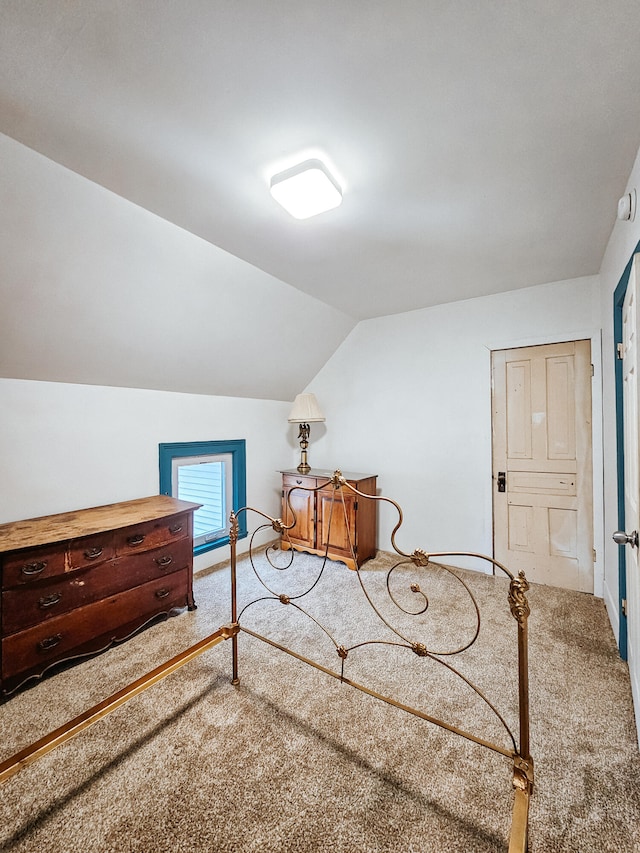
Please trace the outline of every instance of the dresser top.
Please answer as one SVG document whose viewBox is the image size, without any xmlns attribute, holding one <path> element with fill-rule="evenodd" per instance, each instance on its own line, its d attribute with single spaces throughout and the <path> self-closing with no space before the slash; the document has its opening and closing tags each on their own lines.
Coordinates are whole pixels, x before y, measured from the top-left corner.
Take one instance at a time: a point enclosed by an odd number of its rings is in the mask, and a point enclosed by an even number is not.
<svg viewBox="0 0 640 853">
<path fill-rule="evenodd" d="M 25 548 L 57 542 L 137 524 L 196 509 L 201 505 L 184 501 L 165 495 L 156 495 L 148 497 L 102 506 L 7 523 L 0 525 L 0 553 Z"/>
</svg>

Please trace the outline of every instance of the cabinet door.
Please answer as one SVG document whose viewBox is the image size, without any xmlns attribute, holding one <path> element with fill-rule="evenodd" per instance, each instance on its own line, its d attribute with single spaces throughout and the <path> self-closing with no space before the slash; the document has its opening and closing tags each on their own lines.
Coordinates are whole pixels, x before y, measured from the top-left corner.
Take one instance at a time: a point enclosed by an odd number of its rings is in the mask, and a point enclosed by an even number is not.
<svg viewBox="0 0 640 853">
<path fill-rule="evenodd" d="M 285 487 L 283 494 L 283 506 L 282 515 L 284 524 L 288 526 L 293 520 L 292 509 L 295 514 L 295 525 L 284 538 L 289 540 L 292 544 L 310 547 L 315 547 L 315 515 L 314 511 L 315 493 L 298 488 Z"/>
<path fill-rule="evenodd" d="M 357 507 L 356 496 L 352 493 L 345 490 L 336 490 L 332 489 L 318 491 L 318 549 L 325 549 L 328 541 L 330 553 L 351 558 L 352 552 L 357 554 L 356 527 L 356 511 Z"/>
</svg>

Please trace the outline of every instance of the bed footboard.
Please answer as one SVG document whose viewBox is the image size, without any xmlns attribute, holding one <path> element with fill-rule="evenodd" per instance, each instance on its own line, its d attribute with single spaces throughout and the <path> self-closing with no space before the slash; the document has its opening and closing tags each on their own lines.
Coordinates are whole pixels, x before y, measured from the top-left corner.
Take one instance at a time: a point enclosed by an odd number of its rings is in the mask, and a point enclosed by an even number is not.
<svg viewBox="0 0 640 853">
<path fill-rule="evenodd" d="M 232 683 L 239 684 L 239 658 L 238 633 L 245 633 L 282 651 L 338 680 L 388 704 L 511 759 L 513 768 L 512 782 L 514 796 L 508 853 L 525 853 L 527 846 L 529 803 L 534 783 L 534 766 L 530 752 L 528 662 L 528 619 L 530 611 L 526 593 L 529 585 L 523 572 L 515 576 L 508 568 L 486 555 L 462 551 L 428 552 L 419 548 L 408 554 L 397 546 L 397 534 L 404 518 L 400 506 L 389 498 L 364 494 L 348 483 L 338 470 L 331 479 L 311 490 L 300 485 L 299 490 L 313 491 L 333 485 L 334 493 L 326 545 L 327 553 L 331 536 L 331 516 L 346 512 L 344 492 L 354 492 L 358 499 L 383 502 L 395 508 L 398 519 L 389 539 L 394 561 L 387 573 L 386 584 L 388 597 L 405 615 L 420 616 L 427 614 L 430 603 L 418 580 L 412 580 L 409 590 L 419 604 L 411 610 L 401 603 L 393 589 L 395 573 L 408 569 L 423 573 L 435 568 L 451 575 L 469 597 L 476 612 L 475 626 L 470 635 L 458 648 L 435 648 L 418 634 L 395 626 L 386 612 L 373 597 L 364 581 L 365 568 L 357 568 L 354 542 L 352 548 L 360 590 L 386 634 L 385 639 L 364 636 L 356 641 L 341 642 L 336 627 L 325 625 L 307 604 L 310 593 L 317 588 L 325 571 L 329 556 L 316 557 L 317 571 L 302 590 L 288 593 L 284 585 L 288 570 L 292 568 L 298 552 L 287 546 L 287 534 L 296 524 L 295 512 L 289 503 L 292 521 L 289 525 L 254 508 L 246 507 L 231 515 L 231 623 L 234 629 L 232 638 Z M 495 717 L 506 736 L 506 743 L 500 743 L 389 696 L 350 677 L 348 669 L 349 656 L 353 652 L 384 645 L 404 650 L 444 668 L 474 694 Z M 476 600 L 462 574 L 448 564 L 449 560 L 463 557 L 479 560 L 491 565 L 494 574 L 501 573 L 508 579 L 507 605 L 516 624 L 518 724 L 513 731 L 502 714 L 485 693 L 450 660 L 471 648 L 480 634 L 480 611 Z M 254 605 L 286 605 L 313 622 L 323 640 L 334 646 L 339 666 L 334 668 L 289 647 L 265 633 L 249 628 L 248 617 Z M 241 604 L 238 597 L 237 558 L 238 517 L 240 513 L 257 514 L 261 519 L 250 537 L 249 562 L 260 586 L 260 594 Z M 272 544 L 258 547 L 254 544 L 259 533 L 263 535 L 270 528 L 284 540 L 286 551 Z M 259 559 L 271 573 L 267 580 Z"/>
</svg>

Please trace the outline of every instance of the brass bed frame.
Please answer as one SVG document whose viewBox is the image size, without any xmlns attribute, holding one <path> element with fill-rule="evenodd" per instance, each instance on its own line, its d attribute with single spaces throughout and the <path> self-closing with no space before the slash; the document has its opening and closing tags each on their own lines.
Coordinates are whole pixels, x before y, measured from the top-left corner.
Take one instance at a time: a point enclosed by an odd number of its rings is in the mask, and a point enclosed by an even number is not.
<svg viewBox="0 0 640 853">
<path fill-rule="evenodd" d="M 241 632 L 272 646 L 360 691 L 508 758 L 512 762 L 514 798 L 508 853 L 526 853 L 528 845 L 528 815 L 534 780 L 529 734 L 528 646 L 528 619 L 530 611 L 526 595 L 529 585 L 522 571 L 516 577 L 502 564 L 487 555 L 458 551 L 430 553 L 420 549 L 405 554 L 396 544 L 396 535 L 403 522 L 402 510 L 396 502 L 386 497 L 364 494 L 348 483 L 338 470 L 329 480 L 314 488 L 296 487 L 301 490 L 313 492 L 331 486 L 334 490 L 328 522 L 324 557 L 315 558 L 320 564 L 316 576 L 305 591 L 290 594 L 274 588 L 265 581 L 256 564 L 257 553 L 262 552 L 269 564 L 282 578 L 293 564 L 295 551 L 288 539 L 288 532 L 296 525 L 296 517 L 288 497 L 292 520 L 289 525 L 252 507 L 245 507 L 230 515 L 231 622 L 118 692 L 0 764 L 0 783 L 24 767 L 69 739 L 223 640 L 232 639 L 232 684 L 239 684 L 239 656 L 238 637 Z M 410 590 L 422 603 L 417 611 L 404 608 L 393 594 L 390 583 L 393 572 L 401 566 L 426 572 L 433 566 L 448 572 L 466 589 L 475 609 L 476 625 L 473 637 L 457 649 L 438 652 L 393 626 L 367 591 L 355 555 L 355 543 L 349 542 L 360 587 L 372 611 L 391 633 L 392 640 L 364 639 L 348 647 L 340 643 L 326 626 L 306 608 L 304 599 L 318 584 L 327 562 L 334 508 L 343 513 L 346 522 L 345 490 L 355 493 L 358 500 L 371 500 L 393 506 L 399 518 L 391 534 L 391 545 L 397 560 L 387 573 L 386 582 L 388 595 L 395 606 L 410 617 L 427 613 L 429 601 L 417 582 L 410 583 Z M 509 747 L 498 744 L 394 699 L 347 677 L 345 667 L 350 651 L 380 644 L 392 646 L 443 666 L 479 697 L 493 713 L 508 735 Z M 463 578 L 440 560 L 451 557 L 473 557 L 486 562 L 509 578 L 508 605 L 517 626 L 517 657 L 519 738 L 513 733 L 502 715 L 480 689 L 446 659 L 470 649 L 480 634 L 480 611 L 476 600 Z M 244 614 L 252 605 L 266 601 L 287 605 L 311 620 L 334 649 L 340 662 L 339 669 L 334 670 L 249 628 L 241 622 Z M 255 513 L 263 519 L 251 535 L 248 556 L 254 574 L 266 593 L 246 603 L 238 614 L 238 515 Z M 287 550 L 282 550 L 272 542 L 256 547 L 254 541 L 270 529 L 278 533 Z M 287 554 L 285 566 L 273 563 L 273 554 Z"/>
</svg>

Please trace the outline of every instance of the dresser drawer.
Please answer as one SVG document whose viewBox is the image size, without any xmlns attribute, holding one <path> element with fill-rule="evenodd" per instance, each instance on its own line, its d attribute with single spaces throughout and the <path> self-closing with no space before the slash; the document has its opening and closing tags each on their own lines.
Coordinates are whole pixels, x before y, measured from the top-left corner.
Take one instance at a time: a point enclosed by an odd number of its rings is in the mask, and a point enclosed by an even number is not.
<svg viewBox="0 0 640 853">
<path fill-rule="evenodd" d="M 141 552 L 189 537 L 189 513 L 147 522 L 117 530 L 114 535 L 115 552 L 118 556 Z"/>
<path fill-rule="evenodd" d="M 159 577 L 163 577 L 177 571 L 188 568 L 191 564 L 193 551 L 192 540 L 188 538 L 141 553 L 128 556 L 119 556 L 114 562 L 114 574 L 121 578 L 124 586 L 134 586 Z"/>
<path fill-rule="evenodd" d="M 10 634 L 42 622 L 76 608 L 180 570 L 188 569 L 191 563 L 192 544 L 190 539 L 185 539 L 157 549 L 128 557 L 122 557 L 40 583 L 20 586 L 2 593 L 2 622 L 4 635 Z"/>
<path fill-rule="evenodd" d="M 66 566 L 66 543 L 56 543 L 56 544 L 6 553 L 2 559 L 2 586 L 6 589 L 56 575 L 64 574 Z"/>
<path fill-rule="evenodd" d="M 88 571 L 52 578 L 47 581 L 36 584 L 26 585 L 2 592 L 2 623 L 4 635 L 10 634 L 52 618 L 94 600 L 98 595 L 92 595 Z"/>
<path fill-rule="evenodd" d="M 78 654 L 99 651 L 114 640 L 122 640 L 156 614 L 167 612 L 172 608 L 186 606 L 188 593 L 189 575 L 186 569 L 76 609 L 72 612 L 51 618 L 40 624 L 6 637 L 2 641 L 2 678 L 15 680 L 16 675 L 33 671 L 41 671 L 48 661 L 64 660 L 67 653 L 72 657 Z"/>
<path fill-rule="evenodd" d="M 68 566 L 69 570 L 86 567 L 110 560 L 114 555 L 114 532 L 108 532 L 71 540 L 69 544 L 68 557 Z"/>
</svg>

